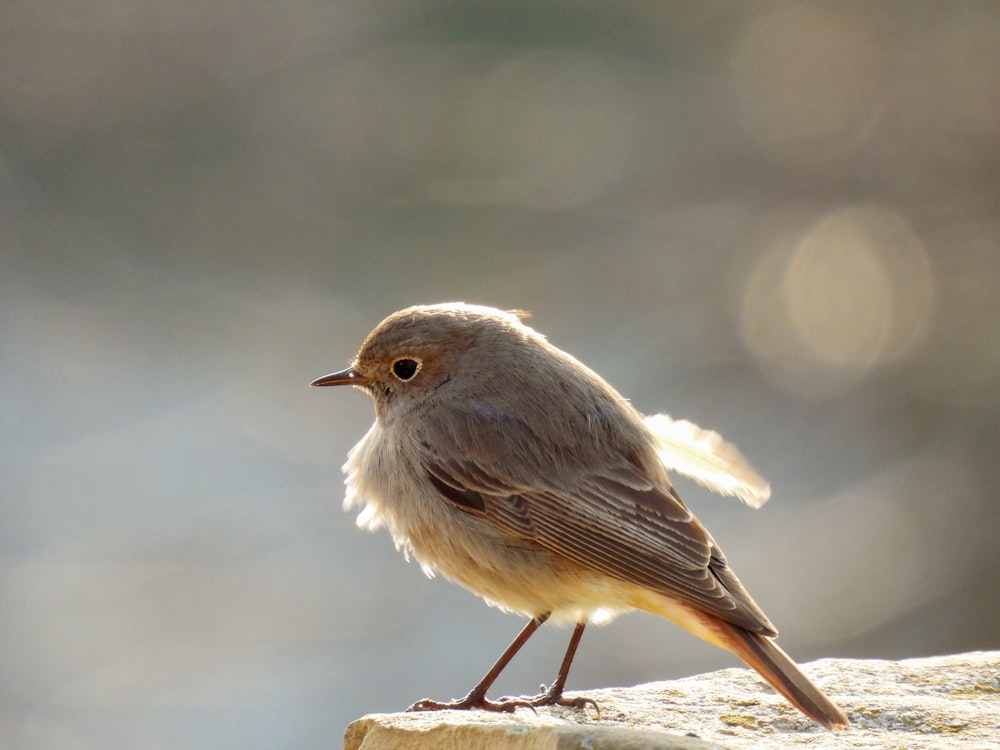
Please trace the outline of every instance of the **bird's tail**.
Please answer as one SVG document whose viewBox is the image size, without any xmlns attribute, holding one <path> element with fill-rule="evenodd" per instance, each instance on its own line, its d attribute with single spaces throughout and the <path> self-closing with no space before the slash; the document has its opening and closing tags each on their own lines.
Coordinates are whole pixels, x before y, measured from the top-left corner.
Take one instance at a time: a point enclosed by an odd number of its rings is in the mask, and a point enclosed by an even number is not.
<svg viewBox="0 0 1000 750">
<path fill-rule="evenodd" d="M 828 729 L 847 728 L 849 721 L 843 712 L 832 703 L 826 695 L 807 678 L 789 656 L 770 637 L 750 631 L 671 598 L 652 594 L 647 590 L 636 595 L 634 606 L 669 618 L 688 631 L 713 644 L 734 653 L 762 676 L 770 685 L 807 716 Z"/>
<path fill-rule="evenodd" d="M 719 644 L 739 657 L 762 676 L 770 685 L 807 716 L 828 729 L 841 729 L 850 725 L 846 715 L 817 687 L 806 677 L 790 657 L 769 637 L 754 633 L 734 625 L 718 620 L 712 624 L 719 637 Z"/>
</svg>

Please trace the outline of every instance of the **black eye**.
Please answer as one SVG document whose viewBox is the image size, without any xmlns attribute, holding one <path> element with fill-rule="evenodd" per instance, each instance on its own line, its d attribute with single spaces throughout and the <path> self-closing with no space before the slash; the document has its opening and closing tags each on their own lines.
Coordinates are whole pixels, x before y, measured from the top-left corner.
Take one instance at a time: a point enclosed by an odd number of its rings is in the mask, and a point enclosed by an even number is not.
<svg viewBox="0 0 1000 750">
<path fill-rule="evenodd" d="M 402 381 L 410 381 L 417 373 L 421 366 L 420 361 L 409 358 L 401 358 L 392 363 L 392 371 L 395 376 Z"/>
</svg>

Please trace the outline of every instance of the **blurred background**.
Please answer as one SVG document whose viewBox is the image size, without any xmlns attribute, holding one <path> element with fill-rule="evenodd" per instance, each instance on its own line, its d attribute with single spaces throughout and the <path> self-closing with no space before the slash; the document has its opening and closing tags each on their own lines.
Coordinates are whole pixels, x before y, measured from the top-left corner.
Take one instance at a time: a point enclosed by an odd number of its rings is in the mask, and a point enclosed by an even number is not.
<svg viewBox="0 0 1000 750">
<path fill-rule="evenodd" d="M 549 2 L 117 0 L 8 0 L 0 6 L 0 730 L 5 749 L 336 747 L 346 723 L 362 714 L 465 693 L 523 624 L 400 558 L 385 533 L 362 534 L 342 511 L 341 463 L 374 417 L 363 393 L 308 389 L 309 380 L 344 366 L 380 319 L 408 304 L 459 300 L 534 311 L 533 325 L 597 370 L 645 412 L 665 411 L 723 433 L 772 481 L 773 500 L 757 513 L 681 480 L 678 489 L 720 542 L 734 568 L 783 633 L 782 643 L 800 662 L 824 656 L 897 658 L 999 647 L 997 459 L 1000 417 L 1000 5 L 974 2 Z M 737 664 L 734 659 L 655 617 L 634 613 L 586 634 L 569 684 L 572 690 L 665 679 Z M 496 693 L 527 693 L 552 679 L 569 632 L 546 628 L 503 676 Z"/>
</svg>

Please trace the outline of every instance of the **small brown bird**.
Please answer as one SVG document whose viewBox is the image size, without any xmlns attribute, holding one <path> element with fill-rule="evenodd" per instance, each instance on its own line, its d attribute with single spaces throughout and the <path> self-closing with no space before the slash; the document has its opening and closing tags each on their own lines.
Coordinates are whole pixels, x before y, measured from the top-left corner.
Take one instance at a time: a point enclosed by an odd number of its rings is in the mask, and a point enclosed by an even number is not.
<svg viewBox="0 0 1000 750">
<path fill-rule="evenodd" d="M 586 623 L 607 621 L 621 612 L 639 609 L 667 617 L 694 634 L 739 656 L 802 712 L 826 728 L 843 728 L 850 722 L 774 642 L 777 630 L 739 581 L 716 542 L 678 496 L 666 473 L 671 469 L 757 508 L 767 500 L 770 489 L 735 449 L 714 433 L 663 415 L 644 417 L 602 378 L 523 323 L 523 314 L 458 303 L 411 307 L 391 315 L 373 330 L 348 368 L 315 380 L 312 386 L 355 385 L 374 399 L 376 418 L 372 427 L 348 455 L 345 508 L 362 507 L 357 524 L 370 529 L 387 526 L 397 547 L 414 556 L 428 573 L 439 572 L 495 605 L 532 618 L 484 678 L 462 699 L 450 702 L 418 701 L 409 710 L 468 709 L 511 711 L 520 706 L 593 705 L 587 698 L 565 698 L 562 694 L 570 665 Z M 576 623 L 569 646 L 554 684 L 535 697 L 491 701 L 485 693 L 534 630 L 549 620 Z"/>
</svg>

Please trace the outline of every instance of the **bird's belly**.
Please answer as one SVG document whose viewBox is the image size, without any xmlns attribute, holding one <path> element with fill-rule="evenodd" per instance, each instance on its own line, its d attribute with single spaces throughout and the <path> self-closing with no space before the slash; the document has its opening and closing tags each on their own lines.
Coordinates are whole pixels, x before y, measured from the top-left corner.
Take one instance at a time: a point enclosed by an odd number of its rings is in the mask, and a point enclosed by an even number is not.
<svg viewBox="0 0 1000 750">
<path fill-rule="evenodd" d="M 413 555 L 429 572 L 436 571 L 480 596 L 492 605 L 530 617 L 550 613 L 554 622 L 607 621 L 620 612 L 632 609 L 631 586 L 551 552 L 532 540 L 519 538 L 499 532 L 485 521 L 461 510 L 445 507 L 434 529 L 429 532 L 420 524 L 411 525 L 406 539 Z M 448 533 L 440 534 L 442 528 L 447 528 Z"/>
<path fill-rule="evenodd" d="M 402 446 L 387 441 L 373 428 L 353 449 L 344 468 L 347 475 L 346 507 L 363 506 L 357 523 L 371 529 L 386 525 L 398 549 L 412 555 L 429 575 L 439 573 L 485 599 L 489 604 L 531 617 L 550 612 L 552 622 L 609 621 L 615 614 L 635 608 L 635 587 L 548 550 L 535 541 L 500 530 L 473 512 L 458 508 L 439 495 L 419 468 L 419 461 Z"/>
</svg>

